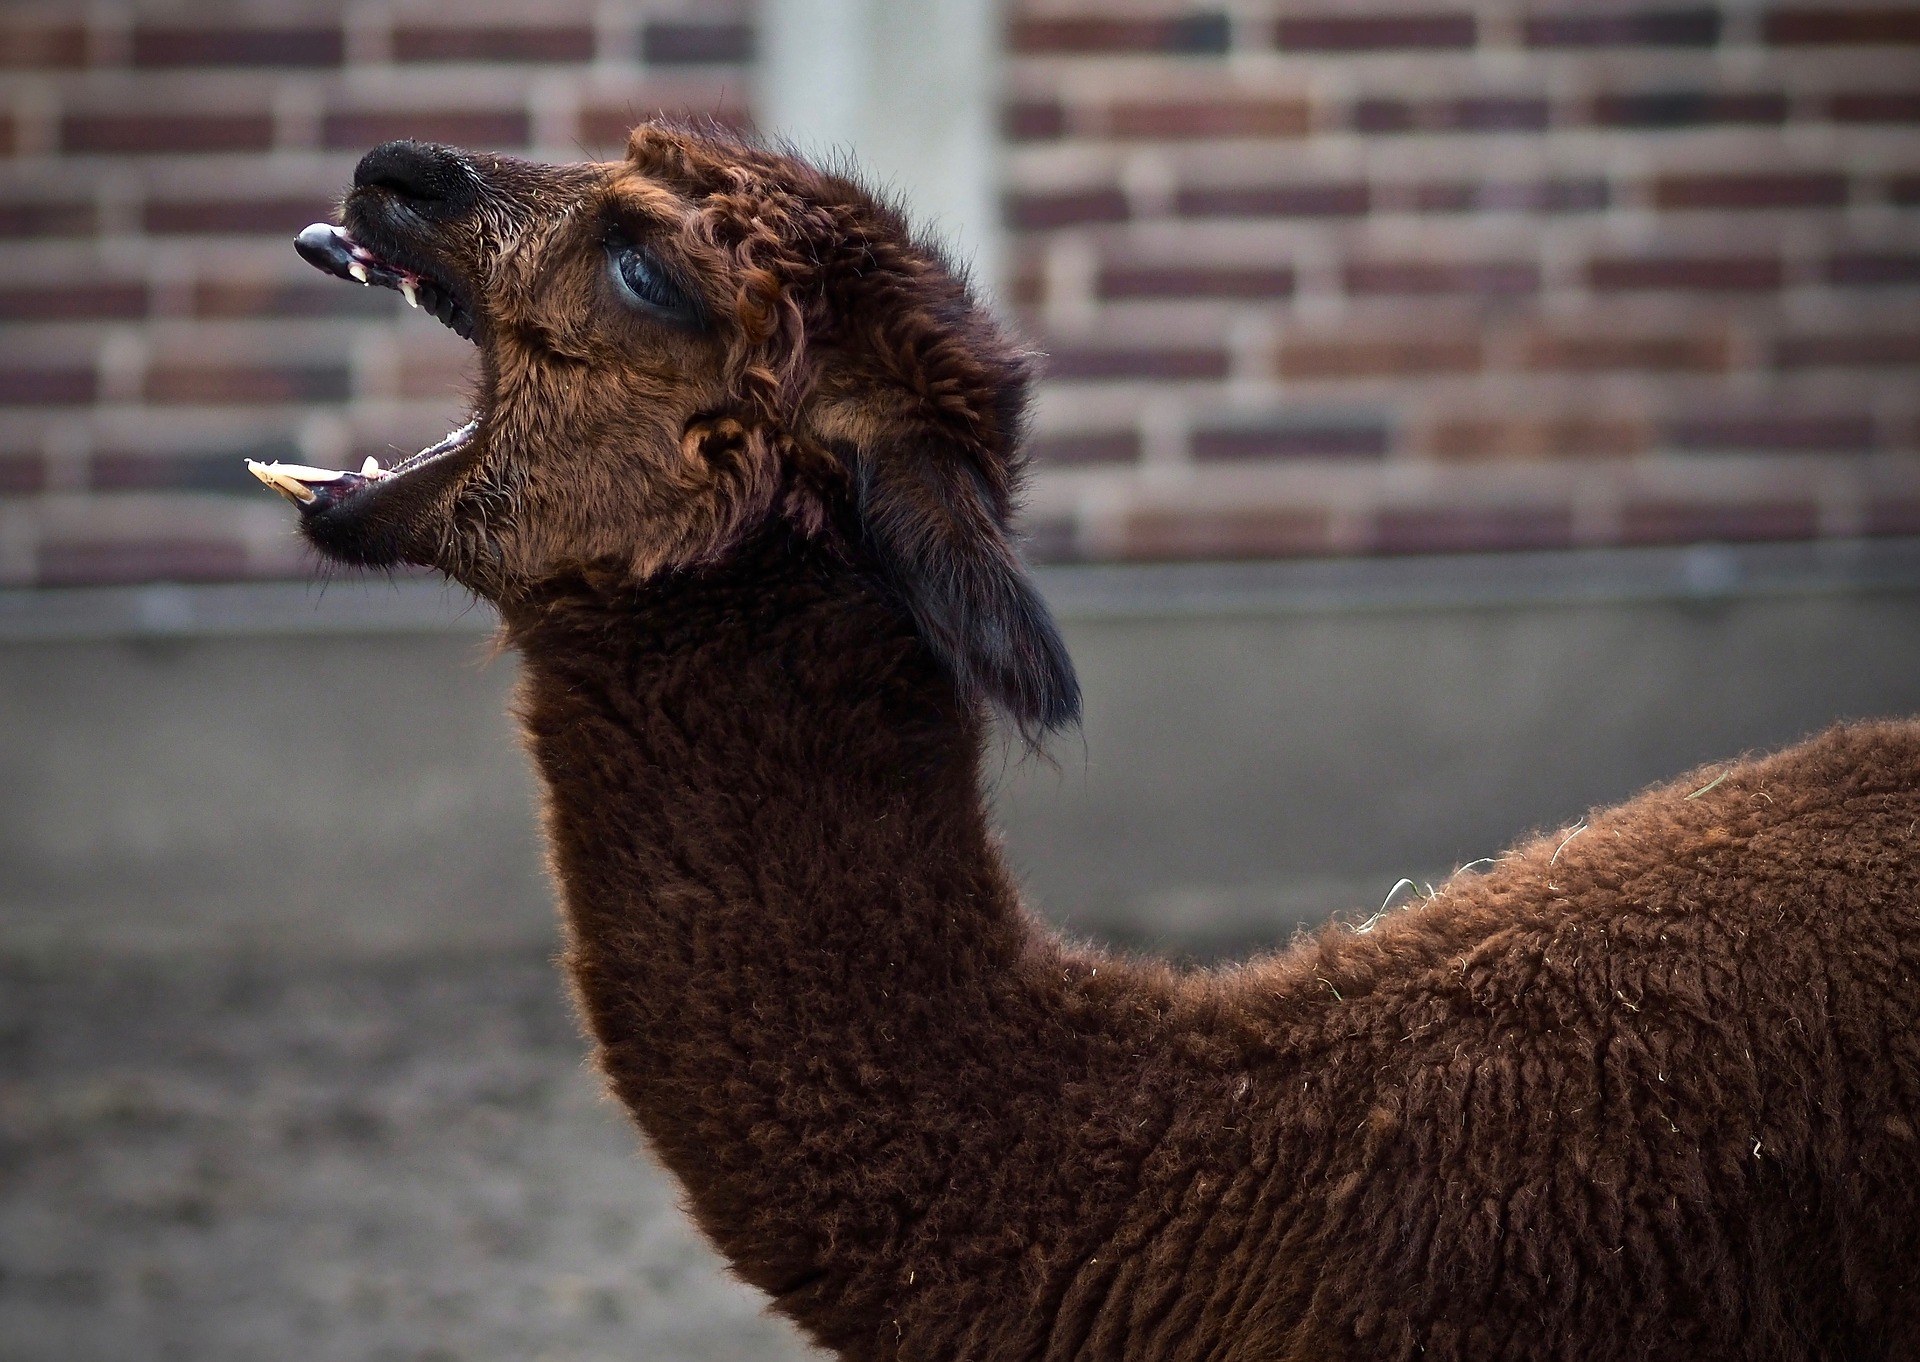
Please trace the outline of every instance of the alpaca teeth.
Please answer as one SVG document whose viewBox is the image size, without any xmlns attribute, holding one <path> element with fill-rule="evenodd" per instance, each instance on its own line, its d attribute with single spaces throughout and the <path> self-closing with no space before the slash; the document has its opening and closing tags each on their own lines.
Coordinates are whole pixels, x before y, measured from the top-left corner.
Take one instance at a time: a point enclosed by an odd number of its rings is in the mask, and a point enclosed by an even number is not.
<svg viewBox="0 0 1920 1362">
<path fill-rule="evenodd" d="M 347 475 L 341 471 L 278 463 L 268 464 L 250 459 L 245 461 L 247 469 L 263 483 L 292 500 L 301 503 L 310 503 L 317 498 L 310 485 L 334 481 Z"/>
<path fill-rule="evenodd" d="M 417 310 L 421 307 L 416 294 L 416 288 L 414 283 L 411 279 L 401 278 L 399 288 L 409 305 Z"/>
<path fill-rule="evenodd" d="M 370 455 L 366 457 L 360 472 L 360 476 L 371 479 L 376 479 L 387 475 L 387 471 L 381 466 L 376 457 Z"/>
<path fill-rule="evenodd" d="M 368 270 L 357 260 L 349 263 L 347 268 L 352 277 L 364 285 L 369 284 Z"/>
</svg>

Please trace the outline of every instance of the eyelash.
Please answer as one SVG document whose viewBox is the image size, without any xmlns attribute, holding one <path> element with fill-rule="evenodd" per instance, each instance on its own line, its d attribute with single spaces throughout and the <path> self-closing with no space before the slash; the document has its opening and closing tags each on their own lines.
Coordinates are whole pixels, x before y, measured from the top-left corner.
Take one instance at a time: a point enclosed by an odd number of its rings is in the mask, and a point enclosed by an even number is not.
<svg viewBox="0 0 1920 1362">
<path fill-rule="evenodd" d="M 614 276 L 623 290 L 633 299 L 645 307 L 685 317 L 693 316 L 694 306 L 684 293 L 658 266 L 643 249 L 637 246 L 616 244 L 611 249 Z"/>
</svg>

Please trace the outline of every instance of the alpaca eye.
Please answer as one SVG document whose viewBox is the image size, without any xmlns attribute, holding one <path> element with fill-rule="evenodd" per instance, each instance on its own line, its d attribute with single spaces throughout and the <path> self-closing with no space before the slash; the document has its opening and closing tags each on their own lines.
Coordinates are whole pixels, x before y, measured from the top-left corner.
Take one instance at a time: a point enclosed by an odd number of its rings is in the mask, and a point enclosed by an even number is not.
<svg viewBox="0 0 1920 1362">
<path fill-rule="evenodd" d="M 648 308 L 688 316 L 694 312 L 690 300 L 640 247 L 630 246 L 616 246 L 613 251 L 614 273 L 621 286 L 631 299 Z"/>
</svg>

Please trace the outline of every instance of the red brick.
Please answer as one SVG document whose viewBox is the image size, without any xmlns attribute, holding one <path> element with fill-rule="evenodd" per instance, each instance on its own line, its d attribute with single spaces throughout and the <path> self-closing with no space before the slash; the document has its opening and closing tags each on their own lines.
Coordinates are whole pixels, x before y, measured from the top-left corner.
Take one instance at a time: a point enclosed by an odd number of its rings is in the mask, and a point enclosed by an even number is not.
<svg viewBox="0 0 1920 1362">
<path fill-rule="evenodd" d="M 1829 116 L 1838 122 L 1867 124 L 1920 122 L 1920 93 L 1897 91 L 1844 93 L 1833 96 L 1828 105 Z"/>
<path fill-rule="evenodd" d="M 1716 412 L 1673 419 L 1667 424 L 1666 437 L 1670 444 L 1683 451 L 1868 452 L 1875 444 L 1872 418 L 1865 414 L 1807 414 L 1783 413 L 1733 414 Z"/>
<path fill-rule="evenodd" d="M 1002 129 L 1005 136 L 1011 141 L 1035 141 L 1059 138 L 1066 133 L 1066 110 L 1058 100 L 1048 99 L 1012 100 L 1002 110 Z"/>
<path fill-rule="evenodd" d="M 337 201 L 318 195 L 267 199 L 150 200 L 143 209 L 143 224 L 146 232 L 162 235 L 202 234 L 207 235 L 284 234 L 290 238 L 309 223 L 332 217 Z"/>
<path fill-rule="evenodd" d="M 1818 173 L 1727 174 L 1723 175 L 1663 176 L 1654 181 L 1654 202 L 1662 209 L 1707 209 L 1738 210 L 1845 206 L 1849 194 L 1845 175 Z"/>
<path fill-rule="evenodd" d="M 332 112 L 323 118 L 322 141 L 329 149 L 360 149 L 403 137 L 477 149 L 520 148 L 530 140 L 530 120 L 525 110 L 460 111 L 438 107 L 415 110 Z"/>
<path fill-rule="evenodd" d="M 594 54 L 594 33 L 588 25 L 476 25 L 401 25 L 394 30 L 392 40 L 393 59 L 404 63 L 459 62 L 523 64 L 590 61 Z"/>
<path fill-rule="evenodd" d="M 1354 106 L 1352 120 L 1355 129 L 1367 133 L 1436 132 L 1500 132 L 1545 130 L 1550 123 L 1550 106 L 1543 97 L 1471 96 L 1452 99 L 1415 101 L 1376 98 L 1359 100 Z"/>
<path fill-rule="evenodd" d="M 1457 506 L 1381 510 L 1374 518 L 1372 546 L 1378 553 L 1412 554 L 1542 550 L 1570 547 L 1572 540 L 1572 514 L 1566 508 Z"/>
<path fill-rule="evenodd" d="M 1813 8 L 1772 10 L 1764 19 L 1765 40 L 1777 45 L 1920 45 L 1920 8 L 1898 7 L 1853 9 Z"/>
<path fill-rule="evenodd" d="M 1611 257 L 1592 260 L 1587 270 L 1590 287 L 1603 292 L 1642 290 L 1669 291 L 1755 291 L 1779 289 L 1783 278 L 1780 260 L 1770 257 Z"/>
<path fill-rule="evenodd" d="M 1784 337 L 1775 342 L 1774 363 L 1779 368 L 1920 366 L 1920 332 L 1885 334 L 1856 333 L 1832 335 L 1809 335 Z"/>
<path fill-rule="evenodd" d="M 251 496 L 257 490 L 257 482 L 245 473 L 244 460 L 251 457 L 262 460 L 300 461 L 298 444 L 288 436 L 218 453 L 157 453 L 145 450 L 97 453 L 88 460 L 88 486 L 100 491 L 199 491 Z"/>
<path fill-rule="evenodd" d="M 1316 419 L 1305 415 L 1263 424 L 1243 424 L 1195 430 L 1190 440 L 1192 456 L 1200 462 L 1285 460 L 1335 458 L 1377 458 L 1386 454 L 1392 440 L 1383 421 L 1342 417 Z"/>
<path fill-rule="evenodd" d="M 1415 13 L 1356 15 L 1282 15 L 1276 26 L 1276 46 L 1287 51 L 1342 52 L 1415 49 L 1464 49 L 1473 47 L 1478 39 L 1475 16 L 1465 12 Z"/>
<path fill-rule="evenodd" d="M 1196 559 L 1252 559 L 1325 554 L 1332 549 L 1329 516 L 1318 509 L 1241 509 L 1206 511 L 1142 510 L 1129 515 L 1123 525 L 1121 557 L 1143 560 Z"/>
<path fill-rule="evenodd" d="M 1118 187 L 1096 187 L 1052 192 L 1022 192 L 1010 194 L 1006 200 L 1006 217 L 1008 225 L 1015 230 L 1040 230 L 1088 224 L 1124 221 L 1130 216 L 1126 197 Z"/>
<path fill-rule="evenodd" d="M 1221 379 L 1227 376 L 1230 362 L 1224 349 L 1208 346 L 1173 347 L 1137 346 L 1056 346 L 1049 349 L 1045 371 L 1048 378 L 1061 381 L 1103 381 L 1132 379 L 1193 380 Z"/>
<path fill-rule="evenodd" d="M 1354 339 L 1286 340 L 1279 347 L 1275 364 L 1280 375 L 1292 379 L 1336 379 L 1476 372 L 1484 362 L 1479 338 L 1416 336 L 1376 339 Z"/>
<path fill-rule="evenodd" d="M 752 125 L 751 117 L 743 106 L 717 94 L 713 99 L 642 106 L 589 104 L 579 113 L 578 136 L 583 147 L 612 154 L 622 152 L 632 128 L 654 116 L 689 118 L 704 126 L 708 124 L 738 131 L 749 130 Z"/>
<path fill-rule="evenodd" d="M 1870 500 L 1863 513 L 1863 532 L 1869 536 L 1920 535 L 1920 498 L 1884 497 Z"/>
<path fill-rule="evenodd" d="M 159 540 L 92 540 L 44 545 L 40 550 L 38 580 L 44 586 L 62 586 L 163 581 L 217 581 L 241 579 L 246 575 L 247 557 L 244 547 L 234 542 L 165 539 Z"/>
<path fill-rule="evenodd" d="M 1067 563 L 1079 560 L 1076 529 L 1073 521 L 1065 517 L 1044 517 L 1026 522 L 1020 537 L 1019 550 L 1022 558 L 1029 563 Z"/>
<path fill-rule="evenodd" d="M 1619 46 L 1712 47 L 1720 41 L 1721 19 L 1718 10 L 1710 7 L 1622 9 L 1598 12 L 1577 10 L 1531 15 L 1525 20 L 1523 29 L 1526 45 L 1537 48 L 1585 48 Z"/>
<path fill-rule="evenodd" d="M 132 40 L 132 59 L 135 66 L 173 68 L 251 66 L 282 67 L 324 67 L 340 65 L 344 54 L 344 37 L 339 27 L 291 27 L 251 28 L 228 24 L 204 26 L 142 25 L 135 27 Z"/>
<path fill-rule="evenodd" d="M 1645 370 L 1659 372 L 1719 372 L 1729 365 L 1729 342 L 1725 334 L 1663 335 L 1635 335 L 1607 332 L 1603 333 L 1542 333 L 1528 338 L 1525 363 L 1534 370 Z"/>
<path fill-rule="evenodd" d="M 1527 182 L 1427 182 L 1404 186 L 1383 187 L 1376 191 L 1376 206 L 1383 211 L 1446 212 L 1528 212 L 1549 213 L 1604 211 L 1610 201 L 1609 187 L 1602 178 Z"/>
<path fill-rule="evenodd" d="M 754 32 L 752 26 L 744 23 L 652 22 L 645 25 L 641 40 L 641 56 L 650 65 L 738 64 L 750 61 L 754 54 Z"/>
<path fill-rule="evenodd" d="M 343 401 L 350 395 L 350 371 L 343 365 L 313 364 L 205 364 L 163 360 L 148 370 L 145 395 L 156 404 L 248 405 Z"/>
<path fill-rule="evenodd" d="M 1640 454 L 1651 446 L 1651 433 L 1643 421 L 1585 414 L 1568 414 L 1539 418 L 1453 418 L 1438 422 L 1427 435 L 1424 449 L 1434 458 L 1457 462 L 1622 458 Z"/>
<path fill-rule="evenodd" d="M 1148 298 L 1268 299 L 1290 295 L 1294 287 L 1294 274 L 1290 267 L 1175 265 L 1128 264 L 1107 266 L 1100 271 L 1097 288 L 1102 297 L 1119 299 Z"/>
<path fill-rule="evenodd" d="M 61 144 L 68 152 L 128 154 L 171 153 L 252 152 L 268 150 L 273 138 L 272 117 L 267 114 L 88 114 L 70 115 L 61 121 Z"/>
<path fill-rule="evenodd" d="M 92 280 L 86 282 L 22 285 L 0 287 L 0 320 L 19 322 L 115 319 L 144 317 L 148 306 L 147 289 L 143 283 Z"/>
<path fill-rule="evenodd" d="M 24 496 L 38 494 L 46 486 L 46 472 L 44 462 L 37 454 L 7 454 L 0 456 L 0 496 Z"/>
<path fill-rule="evenodd" d="M 1307 101 L 1290 99 L 1264 100 L 1224 99 L 1170 103 L 1119 103 L 1108 110 L 1107 125 L 1114 136 L 1130 138 L 1290 138 L 1305 136 L 1311 128 L 1311 109 Z"/>
<path fill-rule="evenodd" d="M 1787 95 L 1778 92 L 1732 93 L 1691 90 L 1630 93 L 1615 93 L 1599 96 L 1592 105 L 1591 121 L 1602 126 L 1654 130 L 1716 125 L 1749 125 L 1776 126 L 1785 122 L 1790 111 Z"/>
<path fill-rule="evenodd" d="M 1077 466 L 1091 464 L 1124 464 L 1137 463 L 1140 455 L 1140 442 L 1137 432 L 1131 431 L 1064 434 L 1043 437 L 1034 441 L 1032 452 L 1035 462 L 1042 466 Z"/>
<path fill-rule="evenodd" d="M 46 69 L 71 68 L 86 64 L 86 31 L 83 23 L 41 19 L 25 16 L 2 16 L 0 20 L 0 67 Z"/>
<path fill-rule="evenodd" d="M 1907 207 L 1920 206 L 1920 175 L 1894 176 L 1887 181 L 1885 190 L 1888 201 L 1897 206 Z"/>
<path fill-rule="evenodd" d="M 1367 261 L 1350 263 L 1342 273 L 1347 291 L 1356 294 L 1442 294 L 1455 293 L 1506 296 L 1536 292 L 1541 284 L 1538 266 L 1530 262 L 1451 262 L 1417 260 L 1409 261 Z"/>
<path fill-rule="evenodd" d="M 1835 285 L 1867 287 L 1882 285 L 1905 285 L 1920 284 L 1920 254 L 1889 252 L 1847 252 L 1834 255 L 1827 263 L 1827 279 Z"/>
<path fill-rule="evenodd" d="M 1818 510 L 1811 502 L 1789 501 L 1730 504 L 1677 501 L 1648 501 L 1629 504 L 1621 514 L 1621 541 L 1631 544 L 1672 544 L 1709 541 L 1793 541 L 1814 537 L 1818 527 Z"/>
<path fill-rule="evenodd" d="M 1090 15 L 1058 18 L 1015 18 L 1009 29 L 1009 49 L 1019 53 L 1074 54 L 1157 53 L 1192 55 L 1216 55 L 1226 53 L 1230 44 L 1230 26 L 1225 13 L 1210 12 L 1163 18 L 1109 18 Z"/>
<path fill-rule="evenodd" d="M 1199 217 L 1333 217 L 1366 215 L 1371 207 L 1370 189 L 1364 182 L 1307 182 L 1286 184 L 1194 186 L 1178 190 L 1174 207 L 1180 215 Z"/>
<path fill-rule="evenodd" d="M 95 229 L 95 209 L 91 203 L 79 201 L 38 203 L 14 201 L 0 203 L 0 239 L 91 235 Z"/>
<path fill-rule="evenodd" d="M 355 287 L 342 281 L 327 280 L 316 274 L 311 280 L 255 279 L 223 277 L 201 280 L 195 284 L 191 299 L 192 312 L 197 316 L 227 318 L 319 317 L 347 316 L 360 317 L 397 316 L 402 305 L 397 294 L 387 289 Z"/>
<path fill-rule="evenodd" d="M 71 406 L 89 404 L 97 393 L 93 368 L 76 366 L 54 367 L 8 367 L 0 367 L 0 406 Z"/>
</svg>

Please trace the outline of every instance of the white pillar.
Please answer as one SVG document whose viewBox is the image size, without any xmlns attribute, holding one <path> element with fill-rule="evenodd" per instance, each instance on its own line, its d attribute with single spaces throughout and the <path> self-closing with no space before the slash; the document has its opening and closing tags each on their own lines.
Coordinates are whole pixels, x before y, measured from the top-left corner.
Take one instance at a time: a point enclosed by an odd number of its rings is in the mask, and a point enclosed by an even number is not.
<svg viewBox="0 0 1920 1362">
<path fill-rule="evenodd" d="M 756 118 L 764 134 L 790 140 L 813 157 L 851 156 L 867 180 L 904 201 L 915 224 L 940 238 L 989 293 L 999 283 L 998 62 L 1001 38 L 996 0 L 762 0 L 759 29 L 760 65 Z"/>
</svg>

